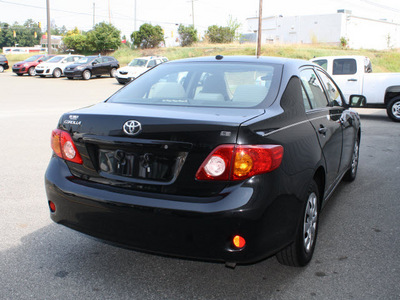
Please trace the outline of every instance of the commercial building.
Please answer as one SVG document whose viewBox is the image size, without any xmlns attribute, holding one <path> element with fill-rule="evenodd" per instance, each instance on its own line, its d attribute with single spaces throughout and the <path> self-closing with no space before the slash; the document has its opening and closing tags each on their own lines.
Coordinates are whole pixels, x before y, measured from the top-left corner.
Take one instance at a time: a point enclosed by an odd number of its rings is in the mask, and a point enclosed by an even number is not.
<svg viewBox="0 0 400 300">
<path fill-rule="evenodd" d="M 345 10 L 339 10 L 334 14 L 298 16 L 273 16 L 262 18 L 262 43 L 300 44 L 324 43 L 335 44 L 340 44 L 341 39 L 345 39 L 350 48 L 358 49 L 363 48 L 380 50 L 400 47 L 400 24 L 385 20 L 377 20 L 353 15 L 351 11 Z M 256 33 L 258 29 L 258 17 L 247 18 L 248 33 Z"/>
</svg>

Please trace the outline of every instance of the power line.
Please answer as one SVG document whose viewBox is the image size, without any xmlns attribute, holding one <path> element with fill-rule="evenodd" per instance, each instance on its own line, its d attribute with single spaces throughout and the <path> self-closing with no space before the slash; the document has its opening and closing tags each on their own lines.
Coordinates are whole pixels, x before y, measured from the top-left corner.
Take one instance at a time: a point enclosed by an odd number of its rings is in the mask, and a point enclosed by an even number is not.
<svg viewBox="0 0 400 300">
<path fill-rule="evenodd" d="M 378 3 L 374 2 L 375 1 L 365 0 L 361 0 L 361 1 L 373 6 L 383 9 L 393 11 L 391 12 L 395 12 L 400 13 L 400 9 L 398 9 L 391 7 Z"/>
</svg>

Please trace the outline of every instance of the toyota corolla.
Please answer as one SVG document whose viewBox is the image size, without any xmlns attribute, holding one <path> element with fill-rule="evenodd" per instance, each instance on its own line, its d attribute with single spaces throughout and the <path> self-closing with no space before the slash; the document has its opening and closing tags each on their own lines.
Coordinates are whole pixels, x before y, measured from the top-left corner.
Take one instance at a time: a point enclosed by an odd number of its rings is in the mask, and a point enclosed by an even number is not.
<svg viewBox="0 0 400 300">
<path fill-rule="evenodd" d="M 323 69 L 307 61 L 261 57 L 229 57 L 217 56 L 168 62 L 155 67 L 101 103 L 63 114 L 51 137 L 53 153 L 45 177 L 45 182 L 50 213 L 53 221 L 89 235 L 137 250 L 168 255 L 224 262 L 230 267 L 238 263 L 252 263 L 276 254 L 280 263 L 293 266 L 304 266 L 311 260 L 316 242 L 320 211 L 342 179 L 352 181 L 356 178 L 361 134 L 359 115 L 350 109 L 338 87 Z"/>
</svg>

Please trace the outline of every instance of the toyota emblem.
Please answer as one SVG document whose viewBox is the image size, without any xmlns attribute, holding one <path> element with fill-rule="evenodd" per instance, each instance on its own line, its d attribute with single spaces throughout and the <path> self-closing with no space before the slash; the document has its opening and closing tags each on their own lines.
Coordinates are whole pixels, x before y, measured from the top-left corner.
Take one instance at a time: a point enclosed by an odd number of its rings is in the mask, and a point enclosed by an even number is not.
<svg viewBox="0 0 400 300">
<path fill-rule="evenodd" d="M 138 134 L 140 133 L 142 129 L 141 125 L 138 121 L 134 120 L 130 120 L 126 122 L 125 122 L 123 126 L 123 129 L 126 134 L 129 135 L 133 136 Z"/>
</svg>

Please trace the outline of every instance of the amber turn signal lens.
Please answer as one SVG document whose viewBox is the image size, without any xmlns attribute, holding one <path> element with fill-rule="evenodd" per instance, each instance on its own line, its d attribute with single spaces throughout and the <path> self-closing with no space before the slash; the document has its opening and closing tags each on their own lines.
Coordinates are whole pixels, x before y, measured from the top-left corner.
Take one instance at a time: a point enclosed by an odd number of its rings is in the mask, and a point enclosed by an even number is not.
<svg viewBox="0 0 400 300">
<path fill-rule="evenodd" d="M 233 244 L 236 248 L 240 248 L 239 249 L 244 247 L 246 243 L 245 239 L 242 237 L 238 235 L 236 235 L 233 239 Z"/>
<path fill-rule="evenodd" d="M 240 151 L 236 153 L 236 154 L 234 162 L 234 168 L 233 172 L 235 176 L 239 177 L 243 177 L 247 175 L 252 170 L 253 166 L 253 160 L 251 156 L 245 152 L 244 151 Z"/>
</svg>

